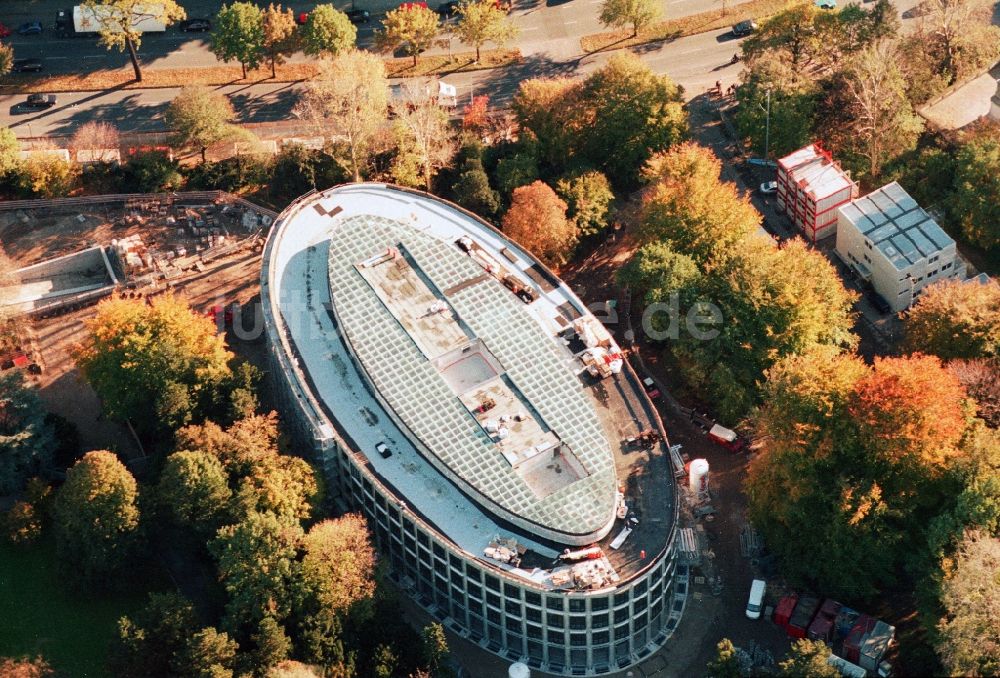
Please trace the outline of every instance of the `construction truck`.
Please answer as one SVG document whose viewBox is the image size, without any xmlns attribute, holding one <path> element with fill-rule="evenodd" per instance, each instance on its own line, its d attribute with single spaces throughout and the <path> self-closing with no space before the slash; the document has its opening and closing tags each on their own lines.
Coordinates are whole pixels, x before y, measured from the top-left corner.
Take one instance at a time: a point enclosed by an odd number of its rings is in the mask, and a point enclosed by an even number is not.
<svg viewBox="0 0 1000 678">
<path fill-rule="evenodd" d="M 57 9 L 55 24 L 55 33 L 57 37 L 65 38 L 72 37 L 93 37 L 103 30 L 110 30 L 114 32 L 122 32 L 117 21 L 106 21 L 121 15 L 121 10 L 111 6 L 86 7 L 78 4 L 71 9 Z M 132 12 L 131 26 L 140 33 L 161 33 L 166 31 L 166 25 L 160 18 L 163 14 L 163 6 L 156 3 L 138 7 Z"/>
</svg>

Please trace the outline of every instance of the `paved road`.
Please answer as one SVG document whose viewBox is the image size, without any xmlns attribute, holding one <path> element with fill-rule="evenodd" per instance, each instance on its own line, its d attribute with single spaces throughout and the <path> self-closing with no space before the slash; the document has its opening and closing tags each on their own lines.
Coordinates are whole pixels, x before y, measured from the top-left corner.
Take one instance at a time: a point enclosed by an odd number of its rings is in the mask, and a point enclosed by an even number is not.
<svg viewBox="0 0 1000 678">
<path fill-rule="evenodd" d="M 29 36 L 12 35 L 7 41 L 14 47 L 18 58 L 41 58 L 47 73 L 72 73 L 90 71 L 99 68 L 121 68 L 128 64 L 127 55 L 100 47 L 95 39 L 58 39 L 52 30 L 56 9 L 72 5 L 72 0 L 35 0 L 26 2 L 10 3 L 11 7 L 0 10 L 0 22 L 13 29 L 25 21 L 34 20 L 43 23 L 44 31 L 41 35 Z M 514 0 L 513 21 L 520 29 L 522 42 L 535 43 L 576 37 L 604 30 L 597 20 L 598 7 L 603 0 Z M 184 33 L 174 27 L 163 34 L 150 34 L 143 37 L 140 58 L 150 68 L 210 67 L 218 62 L 210 50 L 208 34 Z M 380 26 L 379 18 L 386 10 L 398 5 L 398 0 L 356 0 L 356 7 L 369 9 L 374 17 L 370 23 L 359 26 L 359 46 L 368 47 L 372 42 L 374 30 Z M 721 0 L 659 0 L 665 17 L 673 18 L 685 16 L 721 6 Z M 222 3 L 217 0 L 181 0 L 190 17 L 210 17 L 215 15 Z M 300 3 L 293 0 L 286 5 L 293 7 L 296 13 L 312 10 L 316 3 Z M 343 9 L 351 7 L 350 0 L 335 0 L 333 4 Z M 746 0 L 726 0 L 729 7 Z M 430 0 L 429 5 L 435 8 L 442 0 Z M 455 49 L 464 49 L 454 40 Z"/>
<path fill-rule="evenodd" d="M 501 69 L 451 75 L 446 79 L 456 86 L 461 99 L 486 93 L 494 105 L 504 105 L 515 92 L 519 82 L 529 78 L 585 75 L 602 66 L 613 53 L 582 55 L 579 48 L 579 36 L 587 32 L 572 23 L 574 14 L 596 13 L 596 0 L 572 0 L 566 3 L 538 9 L 518 9 L 517 21 L 534 12 L 545 12 L 545 37 L 541 38 L 542 31 L 523 31 L 519 42 L 524 58 L 521 62 Z M 0 95 L 0 125 L 12 127 L 20 138 L 70 134 L 82 123 L 96 119 L 113 123 L 122 131 L 146 131 L 162 129 L 161 115 L 166 105 L 178 93 L 176 89 L 113 91 L 59 94 L 59 106 L 45 111 L 23 112 L 17 105 L 24 95 Z M 725 29 L 667 42 L 642 46 L 635 50 L 655 72 L 666 74 L 685 87 L 689 99 L 707 91 L 719 80 L 725 87 L 737 80 L 741 66 L 728 63 L 740 44 Z M 218 89 L 230 96 L 242 122 L 263 122 L 289 118 L 299 90 L 298 84 L 283 84 L 224 86 Z M 896 5 L 904 15 L 904 25 L 911 26 L 913 21 L 905 14 L 918 0 L 899 0 Z M 185 53 L 193 43 L 188 41 L 181 53 Z M 157 36 L 166 41 L 177 36 Z M 691 0 L 672 0 L 686 3 Z"/>
</svg>

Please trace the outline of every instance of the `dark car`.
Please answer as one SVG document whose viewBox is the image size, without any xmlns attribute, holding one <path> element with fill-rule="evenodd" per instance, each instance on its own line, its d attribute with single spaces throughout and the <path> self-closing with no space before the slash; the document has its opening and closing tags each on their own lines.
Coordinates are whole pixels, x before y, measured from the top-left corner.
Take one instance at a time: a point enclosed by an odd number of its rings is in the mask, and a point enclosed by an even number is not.
<svg viewBox="0 0 1000 678">
<path fill-rule="evenodd" d="M 642 383 L 644 389 L 651 400 L 658 400 L 662 397 L 659 389 L 651 377 L 644 377 Z"/>
<path fill-rule="evenodd" d="M 44 66 L 40 59 L 32 58 L 27 58 L 25 59 L 14 59 L 12 66 L 12 70 L 15 72 L 40 72 Z"/>
<path fill-rule="evenodd" d="M 181 22 L 179 25 L 180 30 L 184 32 L 204 32 L 212 30 L 212 23 L 207 19 L 189 19 Z"/>
<path fill-rule="evenodd" d="M 34 108 L 43 109 L 51 107 L 55 105 L 57 101 L 56 95 L 52 94 L 29 94 L 23 105 L 28 108 Z"/>
<path fill-rule="evenodd" d="M 11 35 L 11 30 L 6 26 L 2 23 L 0 23 L 0 38 L 7 37 Z"/>
<path fill-rule="evenodd" d="M 871 301 L 872 305 L 879 313 L 884 314 L 889 313 L 892 309 L 890 305 L 886 299 L 874 291 L 871 295 Z"/>
<path fill-rule="evenodd" d="M 436 11 L 441 17 L 446 18 L 454 16 L 457 16 L 460 2 L 456 0 L 449 0 L 438 7 Z"/>
<path fill-rule="evenodd" d="M 367 10 L 359 9 L 352 9 L 345 12 L 349 19 L 354 24 L 368 23 L 370 19 L 370 14 Z"/>
<path fill-rule="evenodd" d="M 734 36 L 739 37 L 751 34 L 758 28 L 757 24 L 752 20 L 746 20 L 733 25 L 731 31 Z"/>
<path fill-rule="evenodd" d="M 18 34 L 23 35 L 34 35 L 42 33 L 42 23 L 35 21 L 33 22 L 28 22 L 21 24 L 17 30 Z"/>
</svg>

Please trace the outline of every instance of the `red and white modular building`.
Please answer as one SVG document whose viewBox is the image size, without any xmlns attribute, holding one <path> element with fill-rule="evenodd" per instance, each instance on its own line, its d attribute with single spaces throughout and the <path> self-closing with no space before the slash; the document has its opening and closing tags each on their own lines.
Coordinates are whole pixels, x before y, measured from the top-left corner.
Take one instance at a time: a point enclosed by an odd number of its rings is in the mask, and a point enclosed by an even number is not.
<svg viewBox="0 0 1000 678">
<path fill-rule="evenodd" d="M 797 228 L 801 230 L 806 238 L 814 243 L 821 239 L 834 234 L 837 227 L 837 208 L 858 197 L 858 186 L 842 168 L 832 158 L 830 153 L 822 149 L 817 142 L 790 154 L 778 161 L 777 188 L 778 207 L 785 212 Z"/>
</svg>

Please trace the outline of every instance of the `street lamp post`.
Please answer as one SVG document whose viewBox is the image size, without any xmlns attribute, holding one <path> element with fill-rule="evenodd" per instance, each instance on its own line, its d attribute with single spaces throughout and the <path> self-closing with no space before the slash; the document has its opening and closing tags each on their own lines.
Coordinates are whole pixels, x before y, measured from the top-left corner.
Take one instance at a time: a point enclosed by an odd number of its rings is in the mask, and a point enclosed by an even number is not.
<svg viewBox="0 0 1000 678">
<path fill-rule="evenodd" d="M 770 118 L 770 97 L 771 91 L 769 88 L 766 92 L 766 108 L 761 107 L 766 113 L 765 145 L 764 160 L 767 160 L 769 153 L 769 140 Z"/>
</svg>

